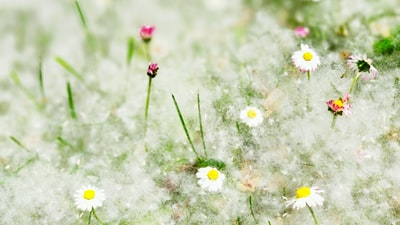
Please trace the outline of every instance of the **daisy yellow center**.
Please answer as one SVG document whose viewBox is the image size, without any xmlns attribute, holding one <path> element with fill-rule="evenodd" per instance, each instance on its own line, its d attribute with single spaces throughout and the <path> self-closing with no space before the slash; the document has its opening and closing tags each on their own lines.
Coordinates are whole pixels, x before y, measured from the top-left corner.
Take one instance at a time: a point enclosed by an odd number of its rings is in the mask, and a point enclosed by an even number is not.
<svg viewBox="0 0 400 225">
<path fill-rule="evenodd" d="M 211 169 L 207 174 L 207 176 L 209 180 L 213 180 L 213 181 L 217 180 L 219 176 L 219 172 L 217 170 L 213 169 Z"/>
<path fill-rule="evenodd" d="M 303 198 L 308 197 L 311 193 L 311 189 L 308 187 L 303 187 L 299 188 L 296 192 L 296 198 Z"/>
<path fill-rule="evenodd" d="M 303 59 L 306 61 L 308 61 L 312 60 L 313 56 L 311 52 L 305 52 L 303 55 Z"/>
<path fill-rule="evenodd" d="M 256 117 L 257 115 L 256 111 L 252 109 L 251 109 L 247 111 L 247 117 L 252 119 Z"/>
<path fill-rule="evenodd" d="M 83 194 L 83 198 L 87 200 L 92 200 L 95 196 L 95 191 L 93 190 L 85 190 Z"/>
<path fill-rule="evenodd" d="M 345 105 L 343 105 L 343 101 L 340 99 L 334 101 L 334 105 L 339 106 L 337 107 L 341 108 Z"/>
</svg>

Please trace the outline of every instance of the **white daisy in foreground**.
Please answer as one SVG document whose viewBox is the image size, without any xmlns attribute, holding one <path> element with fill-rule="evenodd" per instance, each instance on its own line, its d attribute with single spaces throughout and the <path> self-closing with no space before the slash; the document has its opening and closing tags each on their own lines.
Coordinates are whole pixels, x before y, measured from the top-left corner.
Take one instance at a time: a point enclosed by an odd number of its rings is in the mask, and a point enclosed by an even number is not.
<svg viewBox="0 0 400 225">
<path fill-rule="evenodd" d="M 200 168 L 196 174 L 196 176 L 199 180 L 198 179 L 198 184 L 204 189 L 209 191 L 210 192 L 217 192 L 221 190 L 225 179 L 225 175 L 223 174 L 215 168 L 211 167 L 206 167 L 204 168 Z"/>
<path fill-rule="evenodd" d="M 324 201 L 324 200 L 320 195 L 320 193 L 323 193 L 323 190 L 320 190 L 319 187 L 302 187 L 296 190 L 296 196 L 294 199 L 287 201 L 287 206 L 293 205 L 293 209 L 299 210 L 298 209 L 306 207 L 308 205 L 309 207 L 322 206 Z"/>
<path fill-rule="evenodd" d="M 76 192 L 74 196 L 75 204 L 78 208 L 84 211 L 90 211 L 98 207 L 101 207 L 103 202 L 106 198 L 103 190 L 93 186 L 88 186 L 83 188 L 82 188 L 77 191 Z"/>
<path fill-rule="evenodd" d="M 301 50 L 294 52 L 291 58 L 294 65 L 302 72 L 307 72 L 308 76 L 308 79 L 310 79 L 310 73 L 315 70 L 317 69 L 321 62 L 320 63 L 320 58 L 316 52 L 307 45 L 303 44 L 301 44 Z"/>
<path fill-rule="evenodd" d="M 246 124 L 250 127 L 255 127 L 260 125 L 263 121 L 263 117 L 261 111 L 254 107 L 248 106 L 250 107 L 246 107 L 246 109 L 240 112 L 240 119 Z"/>
<path fill-rule="evenodd" d="M 320 194 L 324 192 L 324 191 L 319 189 L 319 187 L 302 187 L 298 189 L 297 189 L 295 198 L 288 201 L 287 200 L 286 206 L 288 207 L 292 205 L 293 205 L 293 209 L 297 210 L 303 208 L 307 206 L 313 218 L 315 224 L 317 225 L 319 224 L 317 219 L 312 208 L 313 207 L 319 205 L 317 206 L 322 206 L 324 201 Z"/>
</svg>

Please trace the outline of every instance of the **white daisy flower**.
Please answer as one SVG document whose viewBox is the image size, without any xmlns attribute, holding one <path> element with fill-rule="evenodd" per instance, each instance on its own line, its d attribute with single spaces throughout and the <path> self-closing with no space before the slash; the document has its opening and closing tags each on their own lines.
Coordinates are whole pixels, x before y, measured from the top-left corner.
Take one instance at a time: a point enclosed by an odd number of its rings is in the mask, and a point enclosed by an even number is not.
<svg viewBox="0 0 400 225">
<path fill-rule="evenodd" d="M 378 74 L 378 70 L 372 65 L 372 60 L 368 58 L 367 58 L 366 54 L 365 54 L 361 56 L 357 55 L 350 55 L 348 59 L 347 60 L 347 64 L 350 70 L 351 70 L 357 73 L 360 73 L 362 79 L 366 80 L 370 80 L 375 78 Z"/>
<path fill-rule="evenodd" d="M 215 168 L 211 167 L 207 167 L 203 168 L 200 168 L 196 174 L 196 176 L 199 180 L 198 179 L 198 184 L 204 189 L 209 191 L 210 192 L 217 192 L 222 189 L 223 183 L 225 179 L 225 175 L 223 174 Z"/>
<path fill-rule="evenodd" d="M 82 188 L 77 191 L 76 192 L 74 196 L 75 204 L 78 208 L 84 211 L 90 211 L 95 208 L 100 207 L 101 207 L 103 202 L 106 198 L 103 190 L 93 186 L 89 186 Z"/>
<path fill-rule="evenodd" d="M 296 197 L 286 202 L 287 206 L 293 205 L 293 209 L 299 210 L 298 209 L 306 207 L 307 205 L 310 207 L 318 206 L 322 206 L 324 201 L 324 199 L 319 195 L 325 191 L 319 189 L 319 187 L 302 187 L 296 190 Z"/>
<path fill-rule="evenodd" d="M 250 127 L 255 127 L 260 125 L 263 121 L 263 116 L 261 112 L 261 111 L 254 107 L 249 106 L 247 108 L 240 112 L 240 119 L 246 124 Z"/>
<path fill-rule="evenodd" d="M 291 58 L 295 66 L 302 72 L 311 72 L 317 69 L 317 68 L 320 64 L 320 58 L 316 52 L 307 45 L 303 44 L 301 44 L 301 50 L 294 52 Z"/>
</svg>

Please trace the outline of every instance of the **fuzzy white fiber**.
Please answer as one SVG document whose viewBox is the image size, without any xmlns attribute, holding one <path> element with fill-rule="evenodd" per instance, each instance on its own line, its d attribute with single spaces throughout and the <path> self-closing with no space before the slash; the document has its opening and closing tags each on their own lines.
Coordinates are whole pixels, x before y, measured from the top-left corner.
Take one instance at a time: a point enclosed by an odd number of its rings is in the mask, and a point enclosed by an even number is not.
<svg viewBox="0 0 400 225">
<path fill-rule="evenodd" d="M 56 0 L 0 0 L 0 126 L 0 224 L 88 224 L 89 212 L 81 212 L 74 204 L 73 193 L 85 186 L 92 185 L 104 190 L 106 198 L 101 207 L 96 208 L 96 215 L 104 224 L 155 224 L 164 225 L 187 224 L 227 225 L 252 224 L 295 225 L 314 224 L 308 209 L 294 210 L 286 205 L 286 201 L 295 197 L 297 188 L 318 186 L 323 191 L 324 205 L 312 208 L 320 224 L 331 225 L 362 224 L 400 224 L 400 115 L 400 100 L 399 69 L 373 52 L 373 44 L 378 35 L 386 34 L 390 26 L 400 24 L 400 9 L 396 0 L 369 1 L 365 0 L 311 1 L 204 0 L 200 1 L 168 0 Z M 380 74 L 372 81 L 358 80 L 350 97 L 352 116 L 338 115 L 332 128 L 333 113 L 329 112 L 325 101 L 342 97 L 348 92 L 355 74 L 348 69 L 342 55 L 344 51 L 365 54 L 372 59 Z M 218 169 L 226 176 L 221 190 L 215 193 L 202 190 L 195 175 L 198 168 L 217 165 L 197 165 L 202 159 L 225 164 Z M 318 53 L 321 63 L 308 80 L 306 75 L 293 66 L 290 56 L 305 43 Z M 149 45 L 151 61 L 159 64 L 158 75 L 152 79 L 148 121 L 144 117 L 148 86 L 146 48 L 138 33 L 142 25 L 155 25 L 154 35 Z M 260 126 L 250 127 L 240 120 L 240 112 L 248 106 L 254 106 L 262 112 L 263 120 Z M 294 35 L 294 25 L 310 26 L 310 37 L 300 38 Z M 175 97 L 192 143 L 187 138 L 171 96 Z M 66 84 L 70 87 L 76 115 L 72 114 Z M 132 59 L 127 63 L 128 42 L 133 39 Z M 77 7 L 78 2 L 87 26 L 82 23 Z M 201 111 L 202 124 L 199 123 L 198 106 Z M 92 224 L 101 224 L 92 215 Z M 41 68 L 43 89 L 39 78 Z"/>
</svg>

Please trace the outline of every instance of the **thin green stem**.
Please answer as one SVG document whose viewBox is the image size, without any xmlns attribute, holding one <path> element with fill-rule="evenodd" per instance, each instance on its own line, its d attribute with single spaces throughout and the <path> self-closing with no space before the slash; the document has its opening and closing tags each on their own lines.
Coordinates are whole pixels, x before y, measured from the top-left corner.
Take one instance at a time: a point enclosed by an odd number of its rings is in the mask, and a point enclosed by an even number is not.
<svg viewBox="0 0 400 225">
<path fill-rule="evenodd" d="M 313 218 L 315 225 L 318 225 L 319 224 L 317 219 L 312 208 L 313 207 L 311 207 L 307 204 L 306 204 Z"/>
<path fill-rule="evenodd" d="M 204 152 L 204 155 L 207 159 L 207 153 L 205 141 L 204 135 L 202 122 L 201 111 L 200 96 L 198 92 L 197 97 L 198 109 L 198 113 L 200 128 L 200 133 L 202 141 L 203 148 Z"/>
<path fill-rule="evenodd" d="M 193 151 L 196 155 L 197 158 L 200 158 L 195 148 L 191 139 L 184 120 L 177 102 L 173 94 L 172 97 L 172 98 L 180 120 L 185 132 L 187 138 L 190 144 Z"/>
<path fill-rule="evenodd" d="M 253 202 L 252 195 L 250 195 L 248 199 L 249 203 L 250 210 L 253 220 L 254 218 L 255 223 L 257 223 L 257 220 L 255 216 L 253 206 Z"/>
<path fill-rule="evenodd" d="M 311 74 L 310 70 L 307 71 L 308 80 L 310 80 Z"/>
<path fill-rule="evenodd" d="M 134 43 L 134 39 L 133 37 L 129 37 L 128 40 L 127 51 L 126 62 L 128 66 L 131 64 L 132 56 L 133 58 Z"/>
<path fill-rule="evenodd" d="M 357 73 L 357 74 L 353 79 L 351 86 L 349 90 L 349 94 L 351 94 L 354 87 L 358 79 L 361 74 L 362 73 Z"/>
<path fill-rule="evenodd" d="M 97 221 L 101 224 L 106 224 L 100 220 L 97 215 L 93 207 L 92 206 L 92 210 L 91 210 L 93 214 L 93 215 Z"/>
<path fill-rule="evenodd" d="M 271 223 L 269 219 L 268 221 L 268 225 L 271 225 Z"/>
<path fill-rule="evenodd" d="M 150 44 L 149 43 L 151 42 L 145 42 L 144 46 L 145 45 L 144 49 L 145 47 L 145 55 L 148 62 L 152 61 L 151 60 L 150 48 Z"/>
<path fill-rule="evenodd" d="M 332 130 L 335 126 L 337 115 L 333 115 L 333 118 L 331 124 L 331 125 Z"/>
<path fill-rule="evenodd" d="M 69 82 L 67 82 L 67 86 L 68 102 L 69 108 L 70 110 L 70 114 L 73 119 L 76 119 L 77 118 L 75 108 L 74 101 L 73 97 L 72 90 L 71 86 Z"/>
<path fill-rule="evenodd" d="M 145 127 L 144 129 L 146 135 L 147 129 L 148 113 L 149 106 L 150 100 L 151 87 L 152 81 L 152 79 L 149 75 L 148 79 L 149 79 L 148 81 L 147 94 L 145 108 Z"/>
<path fill-rule="evenodd" d="M 92 224 L 91 223 L 91 218 L 93 210 L 93 207 L 92 210 L 89 212 L 88 225 Z"/>
</svg>

